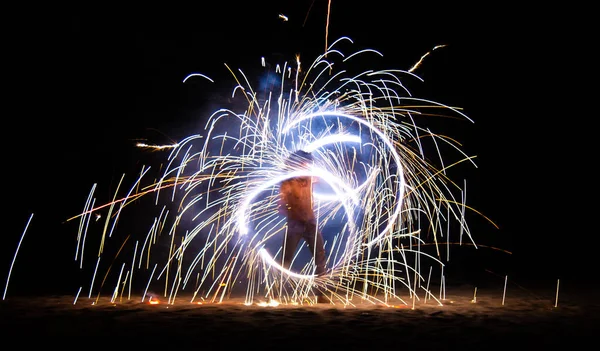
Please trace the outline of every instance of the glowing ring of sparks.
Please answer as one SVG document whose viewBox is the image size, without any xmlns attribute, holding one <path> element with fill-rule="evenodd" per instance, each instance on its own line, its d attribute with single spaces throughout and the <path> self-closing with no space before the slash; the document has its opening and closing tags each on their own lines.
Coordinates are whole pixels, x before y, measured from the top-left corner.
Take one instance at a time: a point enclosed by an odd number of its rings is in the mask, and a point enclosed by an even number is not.
<svg viewBox="0 0 600 351">
<path fill-rule="evenodd" d="M 171 249 L 166 263 L 156 278 L 170 281 L 172 297 L 187 285 L 199 267 L 194 297 L 206 288 L 205 293 L 221 297 L 242 277 L 248 279 L 247 300 L 262 290 L 273 298 L 286 296 L 293 300 L 305 297 L 315 282 L 352 295 L 357 282 L 365 283 L 362 296 L 367 297 L 366 287 L 370 285 L 396 298 L 396 284 L 404 285 L 416 296 L 411 280 L 422 279 L 420 257 L 426 257 L 443 266 L 440 259 L 412 247 L 405 248 L 399 239 L 423 242 L 419 234 L 422 217 L 432 229 L 436 247 L 442 221 L 458 220 L 462 234 L 470 234 L 464 220 L 464 205 L 457 201 L 446 182 L 438 182 L 446 166 L 440 171 L 426 161 L 422 144 L 425 136 L 431 138 L 441 160 L 437 142 L 449 145 L 471 161 L 450 138 L 444 138 L 416 125 L 412 116 L 424 105 L 408 107 L 401 100 L 417 101 L 453 111 L 469 120 L 464 114 L 449 106 L 413 97 L 402 97 L 391 88 L 396 86 L 408 91 L 400 81 L 399 72 L 418 78 L 410 71 L 396 70 L 368 71 L 344 78 L 345 69 L 327 78 L 334 63 L 325 60 L 327 53 L 333 58 L 339 55 L 344 63 L 360 53 L 379 52 L 364 49 L 345 57 L 340 51 L 331 49 L 336 42 L 310 66 L 304 79 L 299 77 L 300 59 L 288 100 L 283 95 L 284 79 L 291 76 L 291 67 L 280 69 L 281 89 L 276 99 L 267 98 L 260 102 L 248 79 L 235 76 L 237 84 L 231 98 L 241 97 L 249 104 L 246 113 L 236 113 L 228 109 L 218 109 L 209 116 L 204 127 L 206 134 L 188 136 L 169 148 L 143 144 L 139 147 L 162 149 L 172 148 L 161 176 L 141 193 L 133 193 L 149 169 L 145 168 L 125 198 L 106 205 L 94 208 L 91 193 L 81 218 L 76 257 L 83 264 L 83 248 L 87 235 L 86 215 L 109 205 L 96 264 L 98 268 L 106 237 L 110 238 L 125 204 L 148 192 L 156 194 L 155 206 L 163 189 L 172 188 L 171 202 L 176 201 L 176 191 L 181 190 L 183 194 L 169 233 Z M 325 226 L 332 222 L 336 227 L 329 250 L 328 265 L 336 279 L 325 278 L 317 280 L 308 263 L 298 272 L 282 267 L 268 250 L 266 242 L 284 229 L 280 215 L 273 210 L 273 195 L 263 196 L 284 180 L 300 176 L 320 178 L 333 192 L 329 194 L 313 192 L 319 202 L 317 224 Z M 150 263 L 150 251 L 170 214 L 165 205 L 141 244 L 140 254 L 136 240 L 129 278 L 130 285 L 135 265 L 137 270 Z M 292 149 L 315 153 L 315 164 L 307 170 L 288 171 L 282 161 Z M 192 229 L 186 228 L 179 243 L 173 240 L 183 215 L 191 215 Z M 200 250 L 191 250 L 191 263 L 182 263 L 185 252 L 199 241 Z M 415 267 L 408 266 L 406 253 L 416 254 Z M 315 76 L 314 82 L 325 77 L 325 84 L 317 85 L 306 80 Z M 113 204 L 122 202 L 116 214 L 112 216 Z M 169 270 L 177 263 L 177 273 L 169 277 Z M 193 77 L 209 78 L 201 74 L 190 74 L 183 82 Z M 94 288 L 96 269 L 89 290 Z M 146 287 L 154 277 L 155 265 Z M 114 224 L 105 236 L 110 220 Z M 287 278 L 298 279 L 283 285 Z M 194 142 L 203 139 L 199 148 Z"/>
<path fill-rule="evenodd" d="M 356 189 L 352 189 L 342 181 L 323 169 L 312 167 L 310 171 L 298 171 L 285 174 L 264 183 L 246 196 L 239 210 L 238 217 L 238 227 L 241 235 L 246 235 L 249 231 L 247 225 L 247 211 L 255 197 L 263 191 L 287 179 L 300 176 L 314 176 L 325 180 L 334 190 L 337 195 L 332 199 L 344 200 L 347 196 L 343 195 L 349 193 L 355 195 Z M 318 112 L 320 113 L 309 114 L 293 120 L 283 129 L 282 133 L 287 133 L 295 125 L 310 118 L 330 116 L 347 118 L 362 124 L 378 135 L 389 149 L 397 165 L 398 170 L 399 194 L 397 198 L 401 199 L 397 203 L 392 216 L 388 219 L 388 223 L 378 236 L 365 245 L 369 247 L 381 240 L 391 229 L 400 212 L 405 184 L 401 161 L 390 140 L 370 123 L 364 120 L 351 115 L 334 112 Z M 362 138 L 356 135 L 340 134 L 334 134 L 316 140 L 305 147 L 305 151 L 312 152 L 321 147 L 332 143 L 345 142 L 361 143 Z M 294 273 L 278 264 L 264 248 L 257 248 L 262 259 L 274 268 L 294 278 L 307 279 L 312 278 L 316 275 Z M 356 234 L 356 228 L 352 218 L 352 211 L 345 202 L 344 208 L 348 217 L 351 228 L 350 240 L 347 241 L 351 243 Z M 337 267 L 345 258 L 347 252 L 344 252 L 332 268 Z M 346 192 L 341 192 L 337 185 L 341 185 Z M 358 202 L 357 198 L 353 196 L 354 204 Z"/>
</svg>

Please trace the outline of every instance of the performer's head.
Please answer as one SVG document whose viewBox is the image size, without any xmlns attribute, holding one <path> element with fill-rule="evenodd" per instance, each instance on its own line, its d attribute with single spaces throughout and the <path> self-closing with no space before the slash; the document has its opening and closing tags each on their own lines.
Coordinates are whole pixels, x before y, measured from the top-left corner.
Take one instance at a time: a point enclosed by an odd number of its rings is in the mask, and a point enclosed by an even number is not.
<svg viewBox="0 0 600 351">
<path fill-rule="evenodd" d="M 296 150 L 286 159 L 285 164 L 293 168 L 306 168 L 313 164 L 314 159 L 311 153 L 301 150 Z"/>
</svg>

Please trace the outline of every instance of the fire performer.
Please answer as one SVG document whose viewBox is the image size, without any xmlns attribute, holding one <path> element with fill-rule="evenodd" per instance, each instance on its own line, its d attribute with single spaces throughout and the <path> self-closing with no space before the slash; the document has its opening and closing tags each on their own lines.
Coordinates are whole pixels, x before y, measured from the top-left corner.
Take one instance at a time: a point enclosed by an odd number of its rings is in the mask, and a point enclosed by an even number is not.
<svg viewBox="0 0 600 351">
<path fill-rule="evenodd" d="M 287 179 L 280 183 L 279 212 L 286 216 L 288 229 L 283 244 L 284 248 L 282 262 L 282 266 L 289 269 L 297 247 L 301 239 L 305 240 L 314 259 L 316 267 L 315 274 L 318 276 L 326 274 L 326 257 L 323 237 L 321 232 L 318 228 L 315 214 L 313 208 L 313 185 L 317 180 L 311 176 L 300 176 Z M 298 150 L 290 155 L 286 161 L 286 165 L 295 169 L 307 169 L 313 164 L 314 160 L 312 154 L 301 150 Z M 318 302 L 322 302 L 323 297 L 317 294 Z"/>
</svg>

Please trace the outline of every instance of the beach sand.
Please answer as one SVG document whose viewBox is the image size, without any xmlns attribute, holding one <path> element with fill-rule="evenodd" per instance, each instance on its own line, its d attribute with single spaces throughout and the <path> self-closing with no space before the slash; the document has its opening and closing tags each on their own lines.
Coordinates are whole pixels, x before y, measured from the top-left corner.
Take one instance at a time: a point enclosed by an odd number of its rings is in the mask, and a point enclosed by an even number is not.
<svg viewBox="0 0 600 351">
<path fill-rule="evenodd" d="M 471 286 L 447 286 L 445 295 L 426 300 L 408 297 L 385 304 L 373 304 L 354 297 L 353 305 L 333 304 L 285 304 L 261 306 L 266 300 L 255 299 L 252 305 L 245 304 L 244 298 L 229 298 L 220 303 L 212 302 L 192 303 L 190 296 L 179 296 L 173 301 L 160 297 L 151 297 L 158 304 L 149 304 L 149 297 L 127 296 L 127 292 L 111 301 L 111 297 L 56 296 L 8 297 L 0 303 L 1 327 L 5 343 L 14 342 L 21 347 L 29 344 L 84 349 L 100 347 L 193 347 L 200 350 L 237 348 L 319 350 L 381 348 L 432 350 L 474 350 L 520 348 L 590 347 L 594 345 L 592 337 L 600 331 L 600 307 L 597 302 L 597 295 L 593 290 L 579 289 L 559 293 L 557 303 L 555 290 L 499 289 L 482 289 L 477 291 Z"/>
</svg>

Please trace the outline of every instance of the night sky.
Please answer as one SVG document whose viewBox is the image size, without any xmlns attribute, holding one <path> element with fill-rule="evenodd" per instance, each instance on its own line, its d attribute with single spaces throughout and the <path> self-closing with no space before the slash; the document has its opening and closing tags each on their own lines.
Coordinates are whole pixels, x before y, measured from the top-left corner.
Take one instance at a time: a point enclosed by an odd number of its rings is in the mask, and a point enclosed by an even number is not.
<svg viewBox="0 0 600 351">
<path fill-rule="evenodd" d="M 200 131 L 209 113 L 224 104 L 235 83 L 223 63 L 246 72 L 261 71 L 260 58 L 264 56 L 275 62 L 291 61 L 298 53 L 306 64 L 323 52 L 326 36 L 327 0 L 303 1 L 215 2 L 205 8 L 153 9 L 123 11 L 119 9 L 22 10 L 13 17 L 13 37 L 8 37 L 4 45 L 5 60 L 4 127 L 4 225 L 0 267 L 0 277 L 5 277 L 27 220 L 33 212 L 35 217 L 22 243 L 12 280 L 45 271 L 40 280 L 69 282 L 65 269 L 73 260 L 77 224 L 62 222 L 79 213 L 94 182 L 99 184 L 98 197 L 109 198 L 122 173 L 138 172 L 143 164 L 164 156 L 134 147 L 138 140 L 153 144 L 169 143 Z M 559 34 L 555 22 L 507 5 L 503 8 L 435 8 L 431 5 L 399 5 L 391 8 L 387 1 L 347 2 L 332 0 L 328 37 L 329 42 L 346 35 L 359 47 L 375 49 L 383 53 L 382 65 L 388 68 L 408 69 L 436 45 L 448 45 L 430 54 L 416 72 L 425 81 L 417 88 L 421 97 L 461 108 L 475 123 L 460 121 L 436 123 L 437 130 L 460 140 L 467 154 L 476 155 L 478 168 L 464 168 L 455 180 L 467 179 L 467 204 L 491 219 L 499 228 L 474 215 L 470 223 L 476 242 L 510 251 L 512 255 L 482 248 L 476 253 L 457 247 L 453 257 L 463 256 L 482 264 L 473 269 L 480 276 L 514 277 L 521 284 L 555 284 L 557 278 L 575 284 L 594 282 L 587 273 L 592 269 L 587 234 L 581 230 L 583 221 L 571 194 L 555 194 L 573 189 L 561 174 L 569 169 L 569 158 L 582 157 L 568 153 L 564 125 L 555 122 L 566 117 L 555 108 L 563 75 L 557 73 L 558 67 L 568 65 L 565 36 Z M 182 83 L 187 74 L 200 72 L 216 80 L 214 84 Z M 277 16 L 281 13 L 290 19 L 286 22 Z"/>
</svg>

